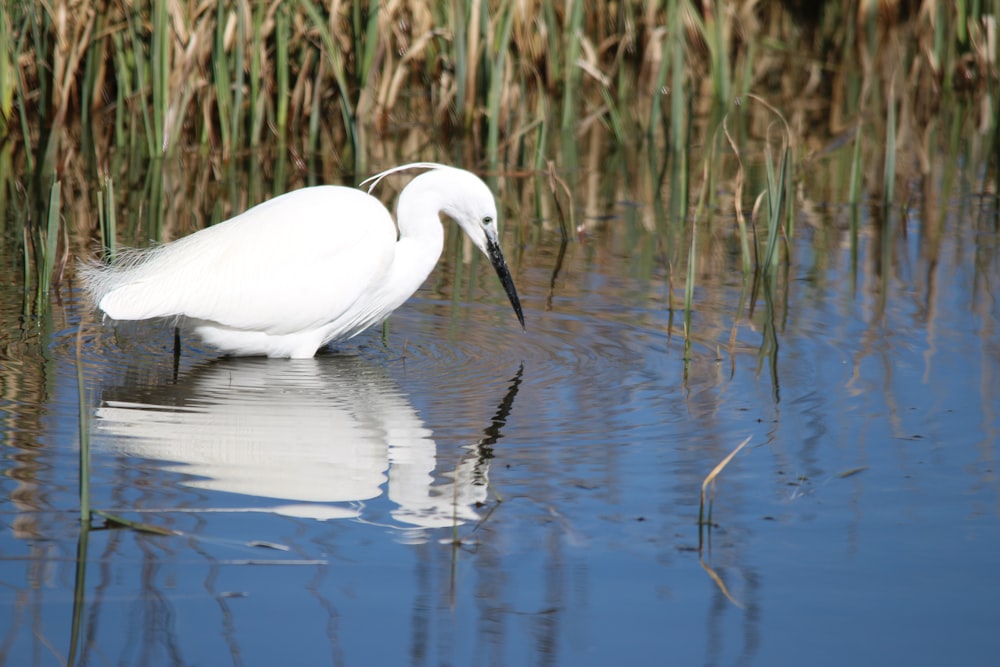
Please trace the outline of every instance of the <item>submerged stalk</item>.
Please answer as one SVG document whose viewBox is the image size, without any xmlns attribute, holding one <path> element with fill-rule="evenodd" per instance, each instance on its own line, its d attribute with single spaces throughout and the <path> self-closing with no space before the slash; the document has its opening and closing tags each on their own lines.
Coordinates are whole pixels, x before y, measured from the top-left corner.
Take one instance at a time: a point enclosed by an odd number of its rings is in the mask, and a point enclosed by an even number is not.
<svg viewBox="0 0 1000 667">
<path fill-rule="evenodd" d="M 83 324 L 81 320 L 77 325 L 76 344 L 76 372 L 78 404 L 79 452 L 78 477 L 78 485 L 81 526 L 88 527 L 91 519 L 90 490 L 90 455 L 89 422 L 86 407 L 87 403 L 85 381 L 82 360 L 82 336 Z"/>
</svg>

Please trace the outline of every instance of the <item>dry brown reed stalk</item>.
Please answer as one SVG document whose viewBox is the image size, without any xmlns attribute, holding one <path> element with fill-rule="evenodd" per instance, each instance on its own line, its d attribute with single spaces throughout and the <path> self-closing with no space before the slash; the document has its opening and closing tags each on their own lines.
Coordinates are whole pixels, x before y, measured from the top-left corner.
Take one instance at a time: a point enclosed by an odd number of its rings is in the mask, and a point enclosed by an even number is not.
<svg viewBox="0 0 1000 667">
<path fill-rule="evenodd" d="M 712 469 L 708 475 L 704 478 L 701 489 L 699 516 L 699 525 L 711 525 L 711 511 L 712 501 L 714 497 L 714 486 L 717 478 L 734 457 L 750 442 L 752 436 L 748 436 Z M 706 504 L 706 498 L 710 487 L 713 491 L 712 497 L 709 497 Z M 709 508 L 706 515 L 706 507 Z"/>
<path fill-rule="evenodd" d="M 128 103 L 122 119 L 127 125 L 148 124 L 156 152 L 204 142 L 237 150 L 260 143 L 262 129 L 307 128 L 319 109 L 324 130 L 336 139 L 362 141 L 369 124 L 391 133 L 404 91 L 412 94 L 406 105 L 452 131 L 475 133 L 476 120 L 488 111 L 489 81 L 500 81 L 500 126 L 507 127 L 540 97 L 567 126 L 606 117 L 618 142 L 631 134 L 629 118 L 644 128 L 661 91 L 656 84 L 664 57 L 665 26 L 674 18 L 659 4 L 632 0 L 609 6 L 534 0 L 505 5 L 458 0 L 443 5 L 401 0 L 378 3 L 314 2 L 257 4 L 242 0 L 216 5 L 194 1 L 111 3 L 103 10 L 72 11 L 70 0 L 59 0 L 37 8 L 37 23 L 8 3 L 4 9 L 28 117 L 55 118 L 57 128 L 72 123 L 84 103 L 95 107 L 89 115 L 100 128 L 110 105 Z M 813 90 L 822 95 L 821 81 L 827 70 L 834 87 L 829 118 L 881 88 L 893 61 L 904 62 L 913 91 L 941 91 L 940 79 L 977 84 L 995 75 L 996 58 L 985 16 L 958 16 L 957 10 L 926 0 L 910 15 L 899 2 L 827 3 L 821 19 L 807 25 L 776 2 L 745 0 L 731 3 L 678 0 L 671 5 L 684 25 L 674 42 L 683 41 L 683 65 L 693 86 L 676 95 L 695 99 L 693 108 L 705 111 L 752 87 L 779 101 Z M 834 44 L 806 60 L 808 67 L 788 67 L 798 57 L 790 41 L 805 30 L 813 45 Z M 496 50 L 506 11 L 510 16 L 510 49 L 502 68 L 494 72 L 490 52 Z M 943 49 L 934 32 L 941 23 L 960 26 L 963 43 Z M 843 96 L 853 71 L 862 71 L 860 95 Z M 890 30 L 905 31 L 897 46 L 888 50 L 879 37 Z M 291 99 L 275 99 L 281 79 L 288 77 Z M 3 109 L 12 109 L 13 85 L 0 92 Z M 421 98 L 435 101 L 423 110 L 411 106 Z M 39 39 L 24 39 L 29 25 L 35 25 Z M 81 70 L 85 59 L 93 61 L 86 79 Z M 145 121 L 140 110 L 155 105 Z M 835 67 L 829 56 L 848 61 Z"/>
</svg>

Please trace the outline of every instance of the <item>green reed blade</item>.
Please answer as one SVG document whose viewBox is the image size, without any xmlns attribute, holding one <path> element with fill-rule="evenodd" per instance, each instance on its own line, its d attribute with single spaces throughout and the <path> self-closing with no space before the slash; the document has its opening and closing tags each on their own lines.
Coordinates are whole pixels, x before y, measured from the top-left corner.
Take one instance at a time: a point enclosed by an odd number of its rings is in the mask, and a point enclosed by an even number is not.
<svg viewBox="0 0 1000 667">
<path fill-rule="evenodd" d="M 786 119 L 776 108 L 759 96 L 751 94 L 746 97 L 759 103 L 778 118 L 782 125 L 780 138 L 781 148 L 780 162 L 776 170 L 769 127 L 765 143 L 766 192 L 768 207 L 768 236 L 765 254 L 761 267 L 765 277 L 777 263 L 779 255 L 777 251 L 782 235 L 782 215 L 785 205 L 786 193 L 790 192 L 790 159 L 792 135 Z M 785 229 L 786 235 L 790 233 L 791 227 Z"/>
<path fill-rule="evenodd" d="M 671 64 L 671 104 L 670 121 L 671 125 L 670 142 L 671 150 L 675 155 L 682 154 L 686 156 L 688 146 L 685 139 L 684 90 L 684 45 L 681 18 L 675 3 L 670 28 L 672 45 Z"/>
<path fill-rule="evenodd" d="M 237 19 L 237 34 L 234 53 L 232 70 L 233 76 L 233 99 L 230 111 L 231 115 L 230 129 L 231 133 L 230 145 L 234 151 L 239 149 L 241 142 L 241 133 L 245 78 L 245 72 L 246 14 L 241 8 L 237 7 L 235 11 Z"/>
<path fill-rule="evenodd" d="M 147 237 L 156 242 L 162 242 L 164 238 L 164 224 L 167 207 L 165 203 L 166 193 L 163 175 L 164 159 L 153 159 L 149 163 L 141 199 L 146 212 Z"/>
<path fill-rule="evenodd" d="M 968 25 L 967 27 L 969 9 L 966 0 L 956 0 L 955 7 L 956 17 L 954 27 L 958 44 L 965 46 L 968 42 Z M 946 3 L 941 3 L 938 8 L 943 11 L 946 7 Z M 943 24 L 943 21 L 938 22 Z"/>
<path fill-rule="evenodd" d="M 671 44 L 670 66 L 671 70 L 670 97 L 670 122 L 669 143 L 671 158 L 670 176 L 671 188 L 671 209 L 674 220 L 683 220 L 687 212 L 689 194 L 688 133 L 689 125 L 686 121 L 687 116 L 685 102 L 690 105 L 691 101 L 684 91 L 685 71 L 685 62 L 683 28 L 680 8 L 676 0 L 671 0 L 672 10 L 669 29 Z"/>
<path fill-rule="evenodd" d="M 169 80 L 169 24 L 167 18 L 165 0 L 155 0 L 153 5 L 152 28 L 150 51 L 151 85 L 151 95 L 153 122 L 153 138 L 156 154 L 166 153 L 167 148 L 166 122 L 168 116 L 169 94 L 168 88 Z"/>
<path fill-rule="evenodd" d="M 278 8 L 275 14 L 275 26 L 274 31 L 277 87 L 276 92 L 276 124 L 279 137 L 283 140 L 287 138 L 288 108 L 290 93 L 289 72 L 290 22 L 286 3 L 282 3 Z"/>
<path fill-rule="evenodd" d="M 106 207 L 106 212 L 104 218 L 105 224 L 103 228 L 104 244 L 104 248 L 109 262 L 114 261 L 117 251 L 117 225 L 115 199 L 113 179 L 109 176 L 105 178 L 104 188 Z"/>
<path fill-rule="evenodd" d="M 31 36 L 32 45 L 35 54 L 41 54 L 44 59 L 49 52 L 49 37 L 55 33 L 49 11 L 42 11 L 40 17 L 37 12 L 46 7 L 40 3 L 25 3 L 28 8 L 24 16 L 25 23 L 21 28 L 24 34 Z M 52 99 L 52 88 L 55 83 L 51 77 L 40 73 L 38 77 L 37 86 L 38 108 L 47 109 L 53 108 Z"/>
<path fill-rule="evenodd" d="M 249 87 L 250 85 L 250 133 L 249 142 L 252 147 L 259 147 L 265 121 L 265 97 L 261 94 L 262 74 L 262 61 L 264 57 L 263 18 L 265 7 L 264 3 L 255 3 L 254 6 L 252 19 Z"/>
<path fill-rule="evenodd" d="M 690 0 L 686 0 L 686 7 L 685 16 L 689 17 L 708 49 L 710 61 L 709 66 L 712 83 L 712 90 L 716 104 L 726 105 L 730 98 L 730 80 L 729 51 L 726 37 L 725 24 L 726 8 L 721 0 L 716 1 L 710 12 L 705 14 L 691 6 Z"/>
<path fill-rule="evenodd" d="M 859 120 L 856 125 L 854 143 L 852 154 L 849 181 L 848 203 L 852 206 L 856 207 L 860 201 L 860 192 L 862 171 L 861 162 L 861 149 L 863 132 L 861 123 Z"/>
<path fill-rule="evenodd" d="M 703 163 L 702 184 L 691 220 L 691 235 L 687 263 L 684 305 L 685 362 L 690 361 L 692 338 L 693 334 L 692 325 L 693 296 L 696 280 L 698 225 L 706 211 L 706 203 L 712 188 L 709 176 L 715 160 L 715 148 L 717 144 L 718 127 L 711 143 L 712 148 L 703 157 Z"/>
<path fill-rule="evenodd" d="M 534 172 L 541 172 L 545 166 L 548 154 L 548 120 L 549 116 L 546 110 L 546 97 L 539 95 L 536 99 L 536 110 L 535 115 L 539 119 L 534 158 Z"/>
<path fill-rule="evenodd" d="M 562 37 L 562 32 L 556 28 L 559 26 L 556 9 L 553 0 L 542 0 L 542 19 L 547 27 L 547 45 L 545 61 L 548 80 L 553 81 L 563 81 L 566 62 L 559 58 L 563 48 Z"/>
<path fill-rule="evenodd" d="M 740 150 L 728 127 L 729 113 L 722 118 L 721 128 L 729 144 L 737 163 L 737 172 L 734 180 L 733 195 L 737 225 L 741 249 L 742 269 L 745 277 L 753 271 L 753 257 L 745 218 L 742 207 L 743 191 L 745 180 L 745 170 Z M 716 149 L 717 141 L 713 140 L 712 145 L 713 154 Z"/>
<path fill-rule="evenodd" d="M 312 163 L 319 150 L 319 138 L 322 116 L 320 102 L 321 96 L 318 94 L 313 94 L 310 110 L 308 129 L 308 144 L 309 162 Z M 318 91 L 325 73 L 326 63 L 326 59 L 320 59 L 317 64 L 316 72 L 314 80 L 314 90 Z"/>
<path fill-rule="evenodd" d="M 350 141 L 350 146 L 356 169 L 360 166 L 359 160 L 364 160 L 360 144 L 358 125 L 351 96 L 352 88 L 348 86 L 341 50 L 335 43 L 329 25 L 324 19 L 320 11 L 311 0 L 300 0 L 298 5 L 304 9 L 312 23 L 314 28 L 319 32 L 327 60 L 332 68 L 332 73 L 337 87 L 341 102 L 340 106 L 342 119 Z M 319 86 L 320 80 L 317 76 L 314 95 L 318 97 L 321 89 Z M 311 140 L 311 145 L 315 146 L 315 142 Z"/>
<path fill-rule="evenodd" d="M 582 72 L 577 63 L 580 57 L 584 6 L 583 0 L 569 0 L 570 6 L 567 10 L 569 14 L 569 19 L 564 32 L 567 37 L 565 65 L 565 73 L 563 93 L 562 123 L 561 127 L 564 134 L 570 132 L 576 125 L 578 118 L 577 100 L 582 76 Z"/>
<path fill-rule="evenodd" d="M 784 237 L 787 251 L 791 251 L 792 247 L 789 241 L 795 237 L 795 209 L 793 205 L 795 200 L 794 181 L 792 174 L 792 167 L 795 163 L 794 147 L 790 136 L 787 136 L 783 147 L 780 167 L 781 181 L 779 185 L 782 195 L 782 206 L 784 222 Z"/>
<path fill-rule="evenodd" d="M 469 60 L 466 30 L 458 28 L 454 32 L 451 42 L 451 59 L 455 67 L 455 103 L 457 115 L 463 125 L 467 127 L 473 119 L 472 113 L 466 109 L 466 88 L 468 75 L 467 71 Z M 459 27 L 467 25 L 467 13 L 464 0 L 450 0 L 448 12 L 448 19 L 452 25 Z"/>
<path fill-rule="evenodd" d="M 769 273 L 778 260 L 778 255 L 777 251 L 780 234 L 780 212 L 784 189 L 779 184 L 779 177 L 775 171 L 773 151 L 769 143 L 764 147 L 766 174 L 766 199 L 768 206 L 768 233 L 762 268 L 765 275 Z"/>
<path fill-rule="evenodd" d="M 609 122 L 613 136 L 618 144 L 624 144 L 627 138 L 620 110 L 615 102 L 607 85 L 600 85 L 600 92 L 606 108 Z"/>
<path fill-rule="evenodd" d="M 138 90 L 139 106 L 141 111 L 148 155 L 156 155 L 158 151 L 154 131 L 155 120 L 151 118 L 150 110 L 153 106 L 149 101 L 146 90 L 146 74 L 148 67 L 143 51 L 143 43 L 136 25 L 136 19 L 131 11 L 125 11 L 129 33 L 131 48 L 126 51 L 123 48 L 123 59 L 126 63 L 124 69 L 133 71 L 135 75 L 135 80 Z M 134 61 L 131 67 L 127 64 L 129 60 Z"/>
<path fill-rule="evenodd" d="M 661 124 L 662 100 L 667 91 L 665 87 L 671 59 L 667 54 L 671 34 L 669 30 L 663 30 L 662 56 L 657 71 L 654 90 L 652 96 L 649 114 L 646 121 L 647 141 L 651 144 L 656 142 L 656 129 Z"/>
<path fill-rule="evenodd" d="M 51 186 L 48 204 L 47 224 L 43 234 L 36 244 L 36 261 L 37 283 L 36 306 L 40 312 L 48 301 L 58 244 L 60 220 L 61 194 L 61 182 L 56 179 Z"/>
<path fill-rule="evenodd" d="M 501 20 L 500 35 L 493 47 L 492 66 L 489 73 L 490 81 L 488 104 L 488 128 L 487 153 L 490 170 L 495 172 L 498 167 L 498 153 L 500 110 L 500 103 L 505 85 L 504 72 L 514 13 L 514 6 L 509 6 Z"/>
<path fill-rule="evenodd" d="M 31 284 L 31 270 L 32 242 L 29 237 L 28 226 L 26 223 L 22 228 L 22 285 L 24 285 L 24 294 L 22 314 L 26 321 L 31 312 L 28 286 Z"/>
<path fill-rule="evenodd" d="M 86 395 L 86 388 L 82 360 L 82 335 L 83 325 L 82 321 L 77 325 L 76 346 L 76 371 L 78 402 L 79 454 L 78 479 L 78 487 L 80 510 L 80 520 L 82 525 L 89 525 L 91 516 L 90 489 L 90 453 L 89 422 L 87 409 L 88 403 Z"/>
<path fill-rule="evenodd" d="M 756 53 L 758 45 L 758 41 L 754 40 L 749 40 L 745 46 L 746 51 L 743 57 L 743 70 L 740 76 L 739 87 L 734 95 L 735 99 L 740 99 L 746 96 L 749 92 L 754 79 L 754 67 L 757 57 Z M 730 100 L 726 100 L 727 105 Z"/>
<path fill-rule="evenodd" d="M 31 131 L 24 78 L 18 74 L 15 76 L 17 91 L 17 98 L 19 102 L 19 114 L 21 129 L 21 139 L 24 146 L 32 146 Z M 22 29 L 20 38 L 18 41 L 13 54 L 14 59 L 23 51 L 28 32 Z M 25 153 L 26 168 L 29 173 L 33 173 L 35 169 L 34 158 L 31 150 L 27 150 Z"/>
<path fill-rule="evenodd" d="M 98 81 L 98 76 L 103 74 L 107 40 L 104 36 L 106 15 L 99 12 L 95 18 L 93 34 L 97 35 L 86 48 L 86 54 L 80 92 L 80 109 L 81 151 L 92 167 L 95 159 L 96 141 L 91 113 L 92 102 L 100 97 L 101 82 Z"/>
<path fill-rule="evenodd" d="M 693 297 L 696 280 L 698 224 L 699 218 L 697 214 L 692 218 L 690 241 L 688 255 L 684 299 L 684 326 L 685 348 L 684 356 L 685 362 L 689 362 L 691 358 L 693 333 L 692 328 Z"/>
<path fill-rule="evenodd" d="M 225 3 L 218 3 L 216 11 L 215 39 L 212 54 L 212 60 L 218 121 L 220 126 L 220 133 L 223 143 L 223 151 L 228 154 L 232 150 L 230 125 L 233 111 L 232 92 L 230 85 L 230 72 L 229 57 L 225 49 L 225 26 L 226 22 Z"/>
<path fill-rule="evenodd" d="M 104 510 L 94 509 L 93 515 L 98 516 L 104 519 L 106 525 L 111 527 L 128 528 L 143 533 L 164 536 L 174 536 L 182 534 L 177 531 L 146 523 L 127 519 L 119 515 L 114 514 Z"/>
<path fill-rule="evenodd" d="M 363 18 L 361 9 L 364 3 L 354 2 L 352 15 L 355 39 L 354 52 L 358 60 L 356 66 L 356 81 L 359 88 L 363 89 L 368 85 L 368 81 L 380 41 L 379 36 L 379 22 L 381 3 L 377 2 L 367 3 L 367 16 Z"/>
<path fill-rule="evenodd" d="M 106 230 L 107 226 L 106 215 L 105 192 L 103 189 L 96 192 L 97 201 L 98 228 L 101 234 L 101 238 L 102 248 L 107 248 Z"/>
<path fill-rule="evenodd" d="M 114 128 L 114 147 L 122 151 L 126 144 L 126 123 L 125 116 L 127 108 L 126 99 L 132 87 L 131 78 L 125 52 L 125 41 L 121 32 L 116 32 L 111 35 L 113 48 L 114 78 L 117 83 L 116 90 Z"/>
<path fill-rule="evenodd" d="M 716 100 L 722 105 L 727 105 L 730 99 L 731 75 L 729 61 L 729 55 L 728 40 L 725 33 L 725 18 L 728 14 L 728 9 L 723 0 L 716 0 L 714 9 L 712 25 L 713 31 L 710 46 L 712 61 L 711 69 Z"/>
<path fill-rule="evenodd" d="M 0 216 L 0 239 L 15 239 L 14 229 L 19 226 L 24 228 L 23 218 L 19 216 L 14 206 L 15 199 L 10 195 L 14 194 L 17 181 L 17 177 L 14 172 L 13 163 L 14 150 L 15 146 L 13 141 L 9 141 L 0 145 L 0 211 L 4 211 L 5 215 Z"/>
</svg>

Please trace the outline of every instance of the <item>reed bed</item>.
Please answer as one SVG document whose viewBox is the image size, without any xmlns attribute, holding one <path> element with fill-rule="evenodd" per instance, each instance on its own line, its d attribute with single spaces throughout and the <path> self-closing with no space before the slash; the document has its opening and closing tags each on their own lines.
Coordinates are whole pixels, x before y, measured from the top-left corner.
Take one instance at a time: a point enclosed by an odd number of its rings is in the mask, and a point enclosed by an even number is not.
<svg viewBox="0 0 1000 667">
<path fill-rule="evenodd" d="M 616 154 L 633 185 L 625 198 L 656 201 L 658 253 L 693 288 L 702 240 L 716 212 L 749 210 L 760 204 L 748 235 L 741 212 L 729 233 L 738 234 L 745 273 L 770 272 L 781 262 L 780 240 L 795 232 L 795 185 L 802 182 L 814 156 L 847 142 L 850 202 L 875 201 L 888 211 L 897 206 L 898 184 L 928 169 L 933 142 L 927 139 L 956 108 L 985 146 L 997 146 L 997 1 L 876 0 L 811 3 L 770 0 L 674 0 L 585 3 L 578 0 L 317 2 L 52 0 L 46 3 L 0 2 L 0 196 L 5 246 L 21 248 L 22 268 L 44 296 L 71 254 L 81 254 L 95 236 L 112 252 L 119 230 L 115 209 L 141 221 L 141 239 L 171 237 L 172 178 L 186 181 L 194 194 L 211 181 L 221 185 L 212 219 L 182 223 L 197 228 L 272 194 L 236 175 L 244 168 L 274 189 L 336 178 L 352 180 L 401 153 L 428 154 L 502 176 L 537 175 L 533 207 L 541 220 L 553 218 L 544 196 L 553 171 L 561 174 L 584 227 L 601 194 L 589 175 L 608 167 L 607 155 Z M 727 141 L 714 159 L 708 149 L 725 121 Z M 195 174 L 170 174 L 179 159 L 199 165 Z M 265 178 L 255 154 L 273 150 Z M 653 178 L 632 178 L 637 164 L 649 165 Z M 703 197 L 692 221 L 691 192 Z M 995 149 L 985 167 L 997 172 Z"/>
<path fill-rule="evenodd" d="M 0 134 L 19 141 L 44 172 L 52 172 L 65 155 L 85 144 L 99 166 L 111 150 L 133 149 L 151 156 L 200 145 L 227 155 L 278 139 L 298 142 L 303 155 L 319 149 L 319 132 L 331 135 L 349 168 L 366 162 L 368 140 L 413 122 L 447 135 L 471 138 L 486 155 L 516 164 L 513 142 L 529 140 L 523 128 L 537 122 L 554 123 L 564 132 L 581 132 L 593 121 L 608 124 L 616 141 L 641 141 L 666 120 L 672 147 L 686 148 L 685 106 L 725 108 L 751 90 L 777 100 L 814 95 L 814 105 L 803 105 L 802 116 L 821 117 L 833 133 L 863 108 L 882 106 L 893 82 L 905 82 L 931 105 L 948 89 L 995 88 L 996 36 L 994 3 L 902 2 L 898 0 L 824 3 L 821 14 L 802 3 L 757 0 L 588 3 L 535 0 L 513 3 L 455 0 L 445 3 L 386 0 L 382 2 L 282 2 L 153 0 L 126 2 L 53 0 L 47 3 L 4 3 L 0 37 L 7 48 L 0 56 Z"/>
</svg>

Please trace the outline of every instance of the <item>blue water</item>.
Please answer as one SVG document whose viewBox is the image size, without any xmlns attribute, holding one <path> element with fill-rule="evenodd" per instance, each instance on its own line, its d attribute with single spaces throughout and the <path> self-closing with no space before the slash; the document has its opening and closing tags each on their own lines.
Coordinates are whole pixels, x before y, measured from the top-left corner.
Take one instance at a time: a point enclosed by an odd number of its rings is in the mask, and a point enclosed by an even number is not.
<svg viewBox="0 0 1000 667">
<path fill-rule="evenodd" d="M 610 664 L 887 665 L 994 665 L 1000 652 L 1000 569 L 1000 330 L 998 240 L 993 213 L 967 198 L 949 206 L 938 247 L 930 242 L 917 210 L 910 211 L 887 268 L 879 266 L 875 224 L 864 214 L 854 257 L 841 208 L 824 230 L 801 224 L 787 272 L 753 299 L 733 256 L 707 252 L 699 279 L 688 352 L 683 334 L 683 277 L 643 268 L 627 238 L 656 242 L 617 217 L 570 244 L 559 274 L 552 280 L 557 233 L 527 245 L 513 266 L 529 329 L 522 333 L 487 267 L 446 262 L 382 332 L 373 330 L 311 361 L 221 360 L 189 340 L 175 372 L 172 331 L 164 326 L 102 324 L 67 290 L 48 322 L 19 324 L 20 290 L 4 287 L 0 471 L 0 665 L 63 665 L 76 637 L 74 664 L 174 665 L 603 665 Z M 175 532 L 168 537 L 127 529 L 79 531 L 77 489 L 78 397 L 76 335 L 81 321 L 86 427 L 92 443 L 93 506 Z M 698 526 L 701 481 L 747 436 L 750 441 L 721 473 L 711 491 L 711 523 Z M 86 547 L 86 568 L 75 568 L 80 545 Z M 466 282 L 455 294 L 454 271 Z"/>
</svg>

